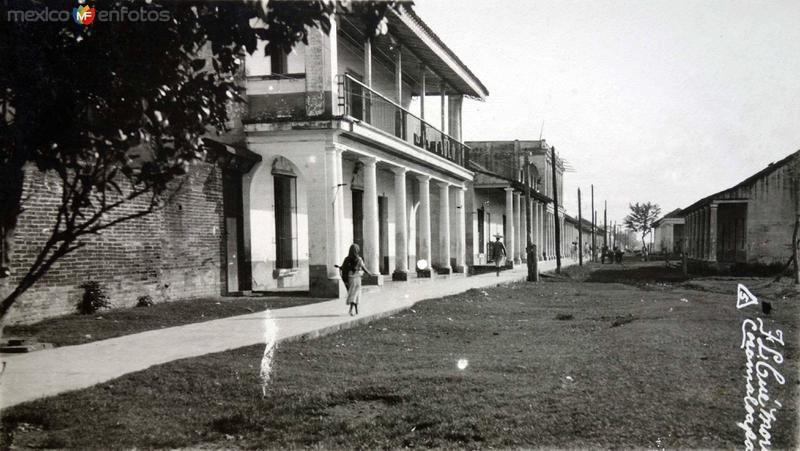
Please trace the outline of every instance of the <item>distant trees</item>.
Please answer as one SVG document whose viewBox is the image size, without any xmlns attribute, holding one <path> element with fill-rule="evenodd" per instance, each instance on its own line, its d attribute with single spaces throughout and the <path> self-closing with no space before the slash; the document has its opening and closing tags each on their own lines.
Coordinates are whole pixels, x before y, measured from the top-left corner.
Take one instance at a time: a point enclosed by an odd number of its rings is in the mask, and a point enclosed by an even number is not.
<svg viewBox="0 0 800 451">
<path fill-rule="evenodd" d="M 652 231 L 652 225 L 654 221 L 658 219 L 661 213 L 660 207 L 656 204 L 650 202 L 642 203 L 637 202 L 633 204 L 629 204 L 630 212 L 624 219 L 624 224 L 627 229 L 635 233 L 641 234 L 643 247 L 646 247 L 646 238 Z"/>
</svg>

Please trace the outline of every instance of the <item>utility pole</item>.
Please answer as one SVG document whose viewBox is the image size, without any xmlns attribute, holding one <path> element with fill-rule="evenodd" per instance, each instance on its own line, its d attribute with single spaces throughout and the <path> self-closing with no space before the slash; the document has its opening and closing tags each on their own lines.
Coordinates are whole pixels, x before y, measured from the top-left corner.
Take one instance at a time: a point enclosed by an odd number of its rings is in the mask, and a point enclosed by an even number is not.
<svg viewBox="0 0 800 451">
<path fill-rule="evenodd" d="M 556 273 L 560 274 L 561 270 L 561 250 L 560 227 L 558 212 L 559 201 L 558 196 L 557 165 L 555 146 L 551 148 L 552 170 L 553 188 L 554 210 L 554 221 L 556 264 Z"/>
<path fill-rule="evenodd" d="M 527 277 L 527 282 L 539 282 L 537 247 L 533 242 L 532 231 L 532 217 L 530 193 L 531 189 L 531 177 L 529 155 L 527 150 L 524 156 L 525 171 L 524 169 L 525 189 L 526 235 L 526 251 L 528 272 Z"/>
<path fill-rule="evenodd" d="M 582 222 L 581 199 L 581 191 L 578 187 L 578 246 L 579 266 L 583 265 L 583 245 Z"/>
<path fill-rule="evenodd" d="M 594 262 L 596 253 L 595 249 L 596 243 L 596 233 L 595 229 L 596 219 L 596 212 L 594 206 L 594 194 L 593 183 L 591 186 L 591 212 L 592 216 L 591 239 L 591 261 Z"/>
<path fill-rule="evenodd" d="M 607 227 L 607 201 L 604 201 L 604 242 L 603 240 L 604 247 L 607 247 L 608 232 Z"/>
</svg>

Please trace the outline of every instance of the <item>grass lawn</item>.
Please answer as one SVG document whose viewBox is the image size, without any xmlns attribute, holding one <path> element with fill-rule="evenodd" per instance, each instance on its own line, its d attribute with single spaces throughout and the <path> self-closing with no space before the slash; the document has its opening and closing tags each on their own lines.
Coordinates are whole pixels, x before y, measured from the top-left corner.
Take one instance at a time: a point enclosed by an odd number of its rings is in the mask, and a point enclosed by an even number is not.
<svg viewBox="0 0 800 451">
<path fill-rule="evenodd" d="M 5 446 L 92 448 L 139 447 L 269 448 L 528 447 L 742 448 L 743 433 L 735 424 L 744 420 L 745 354 L 740 348 L 742 319 L 757 312 L 736 310 L 736 280 L 714 280 L 717 291 L 687 287 L 683 282 L 665 282 L 631 274 L 636 283 L 578 281 L 600 277 L 583 268 L 535 285 L 519 283 L 424 302 L 401 314 L 315 340 L 283 344 L 276 353 L 273 378 L 263 399 L 257 375 L 263 347 L 255 346 L 161 365 L 87 389 L 17 406 L 2 413 Z M 783 386 L 770 379 L 769 394 L 784 404 L 772 429 L 776 449 L 797 448 L 797 298 L 772 298 L 773 310 L 766 322 L 771 329 L 780 328 L 787 339 L 781 371 L 788 381 Z M 469 364 L 462 370 L 456 364 L 463 358 Z"/>
<path fill-rule="evenodd" d="M 295 297 L 212 297 L 161 303 L 148 307 L 137 307 L 103 310 L 91 315 L 69 315 L 53 318 L 29 325 L 6 326 L 3 332 L 4 337 L 34 337 L 40 342 L 51 343 L 57 346 L 75 345 L 157 329 L 245 314 L 269 309 L 290 307 L 324 301 L 326 299 Z"/>
</svg>

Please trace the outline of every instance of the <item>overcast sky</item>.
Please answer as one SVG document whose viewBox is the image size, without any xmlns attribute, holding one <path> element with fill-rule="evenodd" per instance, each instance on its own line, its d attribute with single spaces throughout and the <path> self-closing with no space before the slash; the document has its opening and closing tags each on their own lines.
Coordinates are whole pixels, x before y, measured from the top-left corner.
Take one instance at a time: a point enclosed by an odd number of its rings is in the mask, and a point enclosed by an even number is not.
<svg viewBox="0 0 800 451">
<path fill-rule="evenodd" d="M 769 164 L 800 148 L 800 1 L 622 1 L 560 1 L 417 0 L 416 11 L 485 84 L 491 93 L 486 102 L 466 100 L 464 108 L 463 139 L 537 139 L 544 120 L 543 136 L 578 171 L 565 176 L 565 204 L 570 214 L 577 213 L 577 186 L 588 196 L 590 183 L 595 184 L 596 204 L 602 218 L 602 200 L 608 199 L 610 221 L 627 215 L 629 201 L 654 201 L 665 213 L 735 184 Z"/>
</svg>

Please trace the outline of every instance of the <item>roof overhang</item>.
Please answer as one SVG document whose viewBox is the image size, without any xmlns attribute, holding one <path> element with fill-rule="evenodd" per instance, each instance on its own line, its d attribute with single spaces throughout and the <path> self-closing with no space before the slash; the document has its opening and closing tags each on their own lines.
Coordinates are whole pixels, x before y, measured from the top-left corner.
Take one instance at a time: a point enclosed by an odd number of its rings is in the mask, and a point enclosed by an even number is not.
<svg viewBox="0 0 800 451">
<path fill-rule="evenodd" d="M 458 92 L 477 99 L 484 100 L 489 94 L 487 89 L 483 84 L 470 70 L 413 11 L 410 7 L 401 4 L 395 9 L 391 9 L 387 14 L 389 33 L 395 37 L 405 49 L 409 51 L 425 64 L 432 71 Z M 440 88 L 431 82 L 431 90 L 438 92 Z"/>
</svg>

